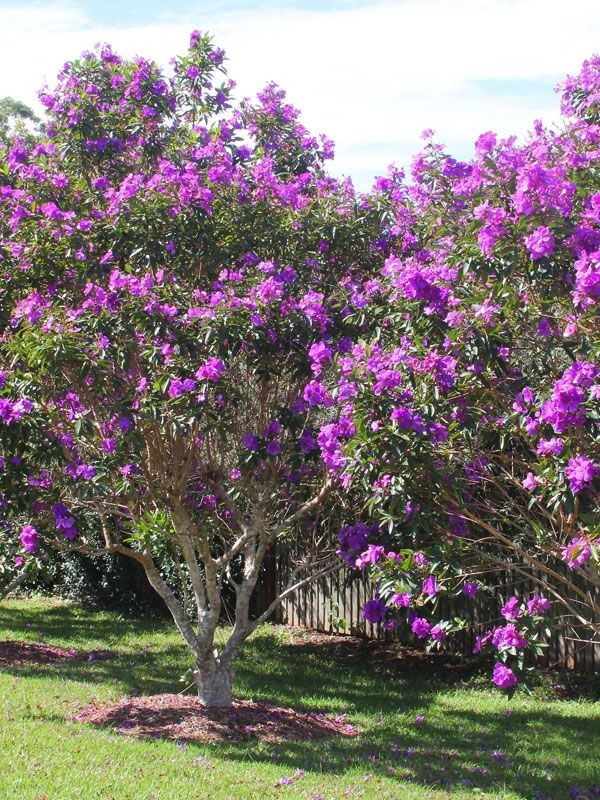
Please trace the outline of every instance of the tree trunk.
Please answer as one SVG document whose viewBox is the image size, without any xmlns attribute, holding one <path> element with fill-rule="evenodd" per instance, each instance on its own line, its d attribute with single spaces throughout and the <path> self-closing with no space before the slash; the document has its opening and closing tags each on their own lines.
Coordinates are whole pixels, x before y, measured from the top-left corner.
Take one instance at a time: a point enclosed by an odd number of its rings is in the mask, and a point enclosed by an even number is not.
<svg viewBox="0 0 600 800">
<path fill-rule="evenodd" d="M 223 708 L 230 707 L 232 703 L 232 688 L 235 672 L 231 664 L 222 664 L 218 658 L 207 662 L 198 661 L 194 672 L 194 676 L 198 691 L 199 698 L 203 704 L 209 708 Z"/>
</svg>

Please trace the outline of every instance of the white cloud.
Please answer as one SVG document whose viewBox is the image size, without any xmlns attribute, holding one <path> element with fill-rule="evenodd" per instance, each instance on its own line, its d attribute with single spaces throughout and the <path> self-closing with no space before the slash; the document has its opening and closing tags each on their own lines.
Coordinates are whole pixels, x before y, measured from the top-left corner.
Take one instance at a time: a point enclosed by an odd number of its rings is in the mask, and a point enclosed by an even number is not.
<svg viewBox="0 0 600 800">
<path fill-rule="evenodd" d="M 243 11 L 210 13 L 203 20 L 174 14 L 149 19 L 146 25 L 98 25 L 73 2 L 43 2 L 33 5 L 0 6 L 0 29 L 4 34 L 0 59 L 0 95 L 9 94 L 31 103 L 45 78 L 50 84 L 60 65 L 97 41 L 110 41 L 121 53 L 139 52 L 166 63 L 172 55 L 184 49 L 191 28 L 209 29 L 229 54 L 231 76 L 238 81 L 238 95 L 253 94 L 269 80 L 275 80 L 288 90 L 289 99 L 303 110 L 305 123 L 315 132 L 325 132 L 337 141 L 337 170 L 354 175 L 363 183 L 393 160 L 404 165 L 419 147 L 419 132 L 433 127 L 442 141 L 463 156 L 480 131 L 494 129 L 504 135 L 525 132 L 534 118 L 555 119 L 559 100 L 546 88 L 567 73 L 577 71 L 582 60 L 593 53 L 600 39 L 600 3 L 596 0 L 571 0 L 567 10 L 562 0 L 400 0 L 338 7 L 327 10 L 263 9 L 249 2 Z M 504 82 L 500 93 L 477 81 Z"/>
</svg>

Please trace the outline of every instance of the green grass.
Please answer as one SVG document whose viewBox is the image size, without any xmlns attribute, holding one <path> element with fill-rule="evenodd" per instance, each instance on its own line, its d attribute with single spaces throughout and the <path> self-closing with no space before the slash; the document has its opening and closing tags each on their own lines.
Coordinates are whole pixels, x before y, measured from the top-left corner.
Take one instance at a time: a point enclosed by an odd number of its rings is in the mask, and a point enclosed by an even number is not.
<svg viewBox="0 0 600 800">
<path fill-rule="evenodd" d="M 0 669 L 0 798 L 19 800 L 215 800 L 262 798 L 359 798 L 433 800 L 446 798 L 570 799 L 573 786 L 588 790 L 599 783 L 600 703 L 588 699 L 558 700 L 544 684 L 530 697 L 520 695 L 510 701 L 489 687 L 489 675 L 466 678 L 461 667 L 422 665 L 377 652 L 377 646 L 350 648 L 334 643 L 318 644 L 280 627 L 267 628 L 250 640 L 238 666 L 237 695 L 289 706 L 347 713 L 361 728 L 360 737 L 319 742 L 253 743 L 198 745 L 156 740 L 136 740 L 68 719 L 81 705 L 134 693 L 181 692 L 180 678 L 190 660 L 176 633 L 165 623 L 133 622 L 108 613 L 93 613 L 75 606 L 45 601 L 9 601 L 0 605 L 0 640 L 16 639 L 81 650 L 114 650 L 118 657 L 107 661 L 76 660 L 54 665 L 30 665 Z M 292 777 L 298 769 L 304 771 L 289 785 L 279 785 L 280 778 Z M 416 715 L 425 715 L 422 723 L 415 722 Z"/>
</svg>

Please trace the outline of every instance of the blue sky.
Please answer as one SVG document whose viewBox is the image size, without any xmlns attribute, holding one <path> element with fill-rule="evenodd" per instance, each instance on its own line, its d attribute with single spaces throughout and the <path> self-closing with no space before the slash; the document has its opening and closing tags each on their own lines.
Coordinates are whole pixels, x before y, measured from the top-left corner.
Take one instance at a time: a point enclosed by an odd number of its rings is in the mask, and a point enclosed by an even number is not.
<svg viewBox="0 0 600 800">
<path fill-rule="evenodd" d="M 206 0 L 132 0 L 0 0 L 0 97 L 8 94 L 35 105 L 37 90 L 46 82 L 51 84 L 60 65 L 99 41 L 109 41 L 124 55 L 139 53 L 163 63 L 185 48 L 191 29 L 209 30 L 228 54 L 230 75 L 237 81 L 239 97 L 255 94 L 270 79 L 287 89 L 289 99 L 303 111 L 303 121 L 315 133 L 324 132 L 336 141 L 335 172 L 352 176 L 363 189 L 392 162 L 405 167 L 421 146 L 420 131 L 431 128 L 456 157 L 468 157 L 478 134 L 486 130 L 523 137 L 535 118 L 557 124 L 558 99 L 552 88 L 568 73 L 576 72 L 584 59 L 600 48 L 600 0 L 489 0 L 335 0 L 328 2 L 289 0 Z"/>
</svg>

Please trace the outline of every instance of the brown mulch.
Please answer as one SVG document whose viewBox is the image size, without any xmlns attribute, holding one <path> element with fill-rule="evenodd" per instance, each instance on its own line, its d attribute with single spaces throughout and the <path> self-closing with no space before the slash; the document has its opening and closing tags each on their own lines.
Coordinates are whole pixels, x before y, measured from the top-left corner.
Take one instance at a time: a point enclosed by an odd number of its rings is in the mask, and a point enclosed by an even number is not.
<svg viewBox="0 0 600 800">
<path fill-rule="evenodd" d="M 59 648 L 44 645 L 37 643 L 30 643 L 10 640 L 0 642 L 0 665 L 9 666 L 32 664 L 58 664 L 66 660 L 71 660 L 77 658 L 78 654 L 75 650 L 66 651 Z"/>
<path fill-rule="evenodd" d="M 274 742 L 289 740 L 321 740 L 338 736 L 351 737 L 358 735 L 358 730 L 347 720 L 346 715 L 330 716 L 319 713 L 310 713 L 247 700 L 235 700 L 229 709 L 209 709 L 202 705 L 196 696 L 163 694 L 159 695 L 131 698 L 123 698 L 118 702 L 105 705 L 93 704 L 81 710 L 74 720 L 101 726 L 108 726 L 116 729 L 121 734 L 137 737 L 149 737 L 187 742 L 259 741 Z"/>
<path fill-rule="evenodd" d="M 7 666 L 38 665 L 43 664 L 56 665 L 68 660 L 81 659 L 91 661 L 103 661 L 116 658 L 116 654 L 111 651 L 102 650 L 88 651 L 67 650 L 42 644 L 7 640 L 9 641 L 0 641 L 0 666 Z"/>
</svg>

